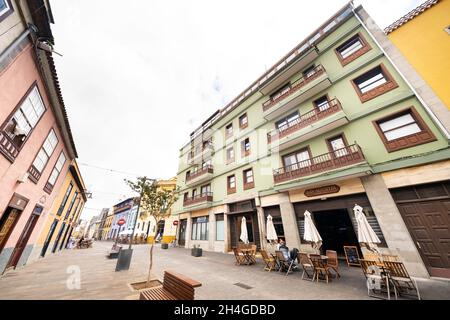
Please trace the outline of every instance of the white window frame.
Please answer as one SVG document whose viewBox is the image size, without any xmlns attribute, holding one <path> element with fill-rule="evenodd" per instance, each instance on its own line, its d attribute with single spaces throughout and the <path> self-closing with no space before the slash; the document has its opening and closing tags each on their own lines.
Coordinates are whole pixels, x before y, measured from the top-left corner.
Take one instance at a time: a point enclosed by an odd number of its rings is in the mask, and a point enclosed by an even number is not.
<svg viewBox="0 0 450 320">
<path fill-rule="evenodd" d="M 55 132 L 53 128 L 52 128 L 49 133 L 43 145 L 39 151 L 32 165 L 41 174 L 53 153 L 58 143 L 58 139 Z"/>
</svg>

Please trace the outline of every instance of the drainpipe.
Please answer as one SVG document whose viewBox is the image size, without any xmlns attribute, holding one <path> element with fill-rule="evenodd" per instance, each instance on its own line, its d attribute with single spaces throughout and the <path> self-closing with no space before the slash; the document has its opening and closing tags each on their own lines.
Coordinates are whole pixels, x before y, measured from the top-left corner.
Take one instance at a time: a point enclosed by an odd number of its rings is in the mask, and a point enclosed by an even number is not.
<svg viewBox="0 0 450 320">
<path fill-rule="evenodd" d="M 398 68 L 391 58 L 377 40 L 372 33 L 367 27 L 356 12 L 353 2 L 351 2 L 352 10 L 354 15 L 366 31 L 371 37 L 372 39 L 383 53 L 384 55 L 392 65 L 405 82 L 413 92 L 420 102 L 424 107 L 426 111 L 438 126 L 442 133 L 446 136 L 447 140 L 450 140 L 450 134 L 442 123 L 437 117 L 431 109 L 425 102 L 417 92 L 414 88 L 409 81 Z"/>
</svg>

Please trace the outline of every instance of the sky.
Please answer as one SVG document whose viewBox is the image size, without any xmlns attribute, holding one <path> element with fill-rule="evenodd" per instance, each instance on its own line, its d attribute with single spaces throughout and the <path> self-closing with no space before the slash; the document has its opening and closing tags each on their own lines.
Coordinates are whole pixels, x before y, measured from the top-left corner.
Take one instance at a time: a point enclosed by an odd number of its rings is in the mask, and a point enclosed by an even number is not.
<svg viewBox="0 0 450 320">
<path fill-rule="evenodd" d="M 123 180 L 145 175 L 152 178 L 168 179 L 177 175 L 179 149 L 188 141 L 190 133 L 212 114 L 226 105 L 283 56 L 348 2 L 346 0 L 284 1 L 248 0 L 244 1 L 180 0 L 147 1 L 139 0 L 87 0 L 55 1 L 51 3 L 55 23 L 52 27 L 55 38 L 55 50 L 63 56 L 54 55 L 63 95 L 79 157 L 78 161 L 85 184 L 92 197 L 87 203 L 81 217 L 88 219 L 129 196 L 134 196 Z M 359 0 L 354 3 L 362 5 L 382 29 L 425 0 Z"/>
</svg>

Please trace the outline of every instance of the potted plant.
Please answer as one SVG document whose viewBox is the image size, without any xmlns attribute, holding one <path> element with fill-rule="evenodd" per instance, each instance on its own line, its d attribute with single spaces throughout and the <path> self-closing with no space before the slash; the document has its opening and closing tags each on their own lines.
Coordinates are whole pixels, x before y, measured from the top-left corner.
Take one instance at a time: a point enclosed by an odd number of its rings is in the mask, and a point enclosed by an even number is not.
<svg viewBox="0 0 450 320">
<path fill-rule="evenodd" d="M 199 257 L 202 256 L 202 247 L 201 249 L 200 245 L 194 245 L 192 249 L 191 250 L 191 255 L 195 257 Z"/>
</svg>

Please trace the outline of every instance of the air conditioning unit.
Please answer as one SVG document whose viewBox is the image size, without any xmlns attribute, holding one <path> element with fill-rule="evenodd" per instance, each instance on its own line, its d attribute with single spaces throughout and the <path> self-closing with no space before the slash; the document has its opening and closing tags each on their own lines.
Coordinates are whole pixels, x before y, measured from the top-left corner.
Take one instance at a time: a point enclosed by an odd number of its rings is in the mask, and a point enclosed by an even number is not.
<svg viewBox="0 0 450 320">
<path fill-rule="evenodd" d="M 25 173 L 21 176 L 19 177 L 17 181 L 20 183 L 25 183 L 27 181 L 29 174 L 27 171 L 26 173 Z"/>
</svg>

